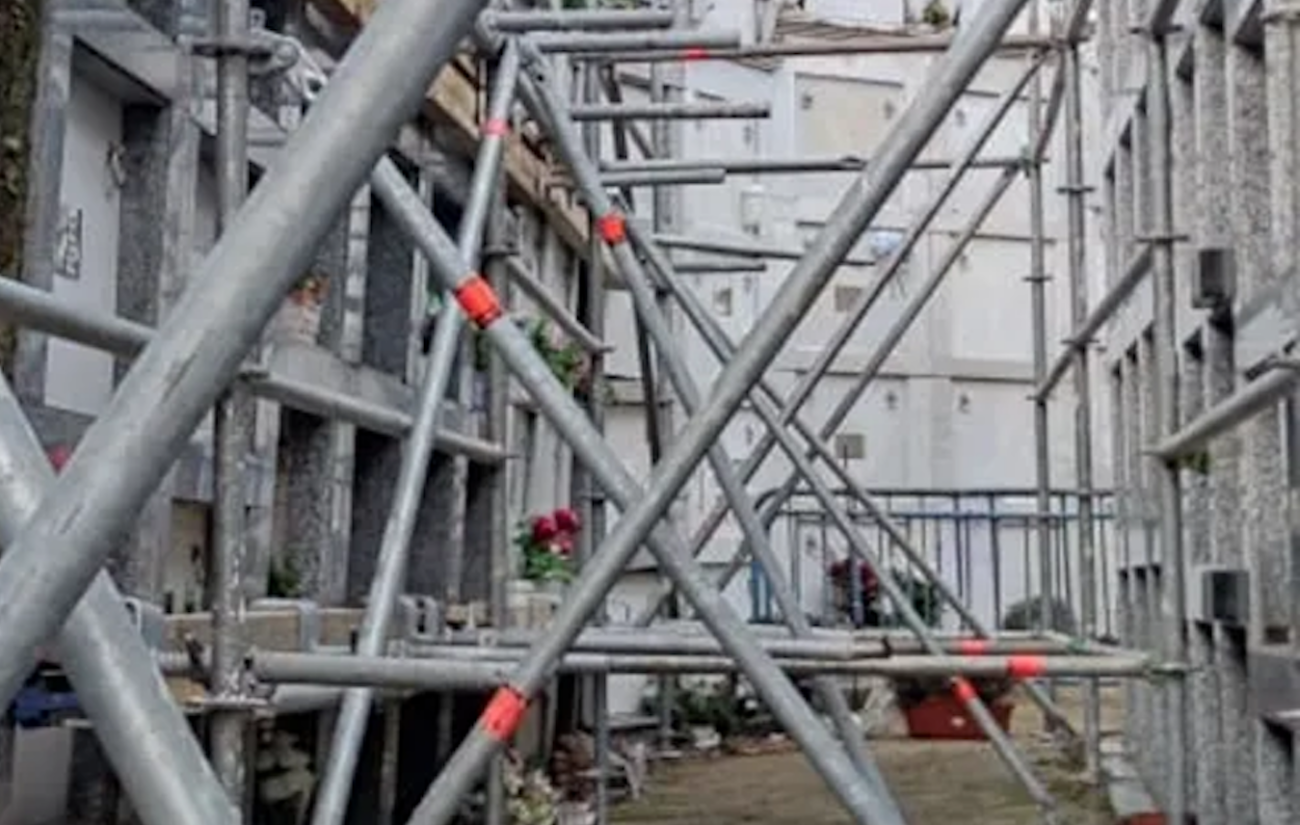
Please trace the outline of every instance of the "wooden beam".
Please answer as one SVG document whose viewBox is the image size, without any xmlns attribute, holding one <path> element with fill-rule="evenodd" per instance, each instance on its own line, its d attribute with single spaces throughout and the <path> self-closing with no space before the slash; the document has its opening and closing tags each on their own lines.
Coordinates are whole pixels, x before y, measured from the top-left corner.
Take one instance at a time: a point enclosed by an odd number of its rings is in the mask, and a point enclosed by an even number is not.
<svg viewBox="0 0 1300 825">
<path fill-rule="evenodd" d="M 562 239 L 579 255 L 585 257 L 587 253 L 587 211 L 575 205 L 569 193 L 546 185 L 554 176 L 555 165 L 522 135 L 511 133 L 503 156 L 510 194 L 540 210 Z M 463 55 L 442 70 L 427 94 L 425 112 L 432 122 L 453 127 L 452 144 L 471 155 L 480 137 L 477 121 L 481 91 L 474 78 L 471 59 Z M 355 35 L 372 13 L 377 0 L 309 0 L 334 25 Z"/>
</svg>

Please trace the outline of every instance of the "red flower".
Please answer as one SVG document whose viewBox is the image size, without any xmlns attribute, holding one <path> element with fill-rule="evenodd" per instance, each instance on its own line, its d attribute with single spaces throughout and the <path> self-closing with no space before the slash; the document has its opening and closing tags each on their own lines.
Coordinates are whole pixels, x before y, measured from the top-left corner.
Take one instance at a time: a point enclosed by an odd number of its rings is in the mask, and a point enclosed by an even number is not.
<svg viewBox="0 0 1300 825">
<path fill-rule="evenodd" d="M 535 518 L 532 524 L 532 539 L 537 542 L 542 543 L 548 542 L 557 536 L 559 532 L 555 519 L 549 516 L 540 516 Z"/>
<path fill-rule="evenodd" d="M 581 520 L 574 510 L 567 508 L 560 508 L 554 512 L 552 517 L 556 526 L 559 531 L 570 535 L 578 532 L 581 528 Z"/>
<path fill-rule="evenodd" d="M 566 557 L 570 555 L 574 548 L 574 539 L 572 535 L 568 533 L 561 532 L 552 543 L 553 552 L 560 556 Z"/>
<path fill-rule="evenodd" d="M 48 452 L 48 457 L 53 467 L 57 471 L 61 471 L 71 456 L 71 449 L 65 445 L 59 445 L 51 448 Z"/>
</svg>

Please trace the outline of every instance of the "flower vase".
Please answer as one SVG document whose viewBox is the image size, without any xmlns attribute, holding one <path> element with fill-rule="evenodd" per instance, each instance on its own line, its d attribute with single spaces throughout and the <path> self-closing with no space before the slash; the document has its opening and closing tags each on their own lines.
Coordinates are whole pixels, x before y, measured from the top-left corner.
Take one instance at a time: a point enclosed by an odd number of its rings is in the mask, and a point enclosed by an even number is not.
<svg viewBox="0 0 1300 825">
<path fill-rule="evenodd" d="M 524 579 L 514 579 L 508 582 L 507 591 L 507 609 L 509 613 L 511 626 L 515 627 L 530 628 L 532 624 L 532 610 L 536 592 L 535 584 L 532 580 Z"/>
<path fill-rule="evenodd" d="M 489 379 L 487 373 L 477 370 L 473 375 L 472 398 L 472 412 L 479 413 L 484 413 L 488 411 L 489 399 Z"/>
<path fill-rule="evenodd" d="M 275 343 L 296 343 L 313 345 L 317 343 L 321 324 L 322 308 L 321 302 L 314 296 L 295 292 L 290 294 L 282 303 L 271 325 L 270 338 Z"/>
</svg>

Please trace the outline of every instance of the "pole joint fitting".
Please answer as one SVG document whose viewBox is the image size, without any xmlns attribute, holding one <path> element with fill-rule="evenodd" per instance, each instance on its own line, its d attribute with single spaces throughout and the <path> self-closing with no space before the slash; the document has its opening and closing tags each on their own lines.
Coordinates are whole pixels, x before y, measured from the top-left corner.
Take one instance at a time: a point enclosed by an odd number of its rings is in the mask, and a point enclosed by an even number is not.
<svg viewBox="0 0 1300 825">
<path fill-rule="evenodd" d="M 1157 27 L 1144 24 L 1128 27 L 1128 33 L 1146 38 L 1154 42 L 1161 42 L 1171 35 L 1184 31 L 1184 26 L 1171 21 Z"/>
<path fill-rule="evenodd" d="M 1096 187 L 1084 184 L 1072 185 L 1067 184 L 1056 187 L 1057 194 L 1072 195 L 1085 195 L 1090 194 L 1096 191 Z"/>
<path fill-rule="evenodd" d="M 190 53 L 197 57 L 218 59 L 232 57 L 245 57 L 250 61 L 249 74 L 256 76 L 262 76 L 286 70 L 299 61 L 300 52 L 290 40 L 265 34 L 256 28 L 247 35 L 235 37 L 215 36 L 189 39 L 186 44 Z"/>
<path fill-rule="evenodd" d="M 1287 24 L 1293 25 L 1300 24 L 1300 3 L 1290 2 L 1278 2 L 1274 7 L 1270 8 L 1261 14 L 1260 21 L 1262 25 Z"/>
<path fill-rule="evenodd" d="M 1171 246 L 1176 243 L 1185 243 L 1191 240 L 1190 235 L 1183 233 L 1171 232 L 1165 233 L 1157 232 L 1155 233 L 1147 234 L 1136 236 L 1135 240 L 1142 243 L 1157 245 L 1164 245 Z"/>
<path fill-rule="evenodd" d="M 1182 662 L 1162 662 L 1151 664 L 1147 671 L 1150 678 L 1154 680 L 1159 679 L 1184 679 L 1196 669 L 1188 663 Z"/>
<path fill-rule="evenodd" d="M 1282 369 L 1300 371 L 1300 359 L 1294 357 L 1287 354 L 1276 354 L 1267 357 L 1259 364 L 1259 372 Z"/>
</svg>

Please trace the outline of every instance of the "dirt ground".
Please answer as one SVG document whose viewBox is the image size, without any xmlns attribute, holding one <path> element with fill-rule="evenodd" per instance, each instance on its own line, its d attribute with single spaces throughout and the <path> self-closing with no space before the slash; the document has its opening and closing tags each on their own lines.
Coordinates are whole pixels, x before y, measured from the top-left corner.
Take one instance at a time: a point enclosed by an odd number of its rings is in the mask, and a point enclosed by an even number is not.
<svg viewBox="0 0 1300 825">
<path fill-rule="evenodd" d="M 662 825 L 764 823 L 771 825 L 841 825 L 852 821 L 808 765 L 801 753 L 793 751 L 757 756 L 729 756 L 689 760 L 659 767 L 652 776 L 644 799 L 617 807 L 612 818 L 618 825 Z M 900 726 L 872 742 L 872 750 L 912 825 L 950 825 L 968 820 L 983 825 L 1028 825 L 1042 821 L 1037 807 L 987 743 L 924 742 L 905 739 Z M 1059 822 L 1075 825 L 1104 825 L 1110 821 L 1101 792 L 1085 784 L 1063 755 L 1043 737 L 1041 716 L 1027 699 L 1020 698 L 1013 722 L 1013 734 L 1060 805 Z M 1107 691 L 1103 707 L 1103 731 L 1117 729 L 1122 711 L 1121 693 Z M 1063 690 L 1059 702 L 1078 730 L 1082 730 L 1080 696 Z"/>
</svg>

